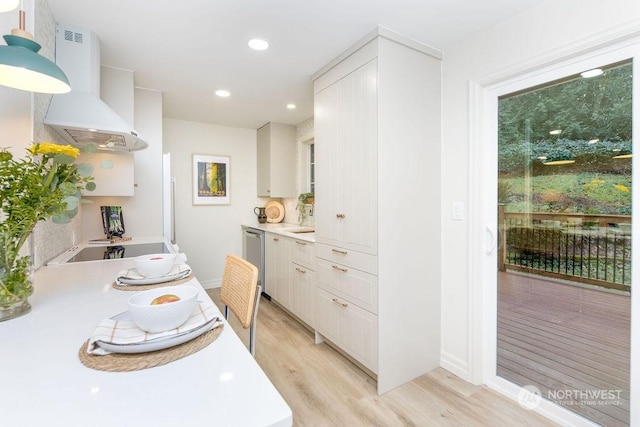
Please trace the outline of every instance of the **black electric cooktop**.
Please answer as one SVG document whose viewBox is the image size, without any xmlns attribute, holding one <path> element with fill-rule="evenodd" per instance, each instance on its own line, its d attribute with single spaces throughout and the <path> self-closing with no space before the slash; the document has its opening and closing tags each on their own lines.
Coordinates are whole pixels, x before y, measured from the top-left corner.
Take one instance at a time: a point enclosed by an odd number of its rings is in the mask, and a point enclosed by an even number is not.
<svg viewBox="0 0 640 427">
<path fill-rule="evenodd" d="M 112 259 L 131 258 L 146 254 L 165 253 L 171 253 L 163 242 L 155 243 L 140 243 L 121 245 L 99 246 L 89 246 L 84 248 L 66 262 L 79 262 Z"/>
</svg>

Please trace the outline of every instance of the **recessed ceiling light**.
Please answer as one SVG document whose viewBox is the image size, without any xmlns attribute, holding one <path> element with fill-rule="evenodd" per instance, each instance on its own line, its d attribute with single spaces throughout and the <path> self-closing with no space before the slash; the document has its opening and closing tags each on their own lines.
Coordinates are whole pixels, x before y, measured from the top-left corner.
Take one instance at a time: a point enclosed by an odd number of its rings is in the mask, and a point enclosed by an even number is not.
<svg viewBox="0 0 640 427">
<path fill-rule="evenodd" d="M 581 76 L 584 78 L 589 78 L 598 76 L 603 74 L 603 70 L 599 68 L 594 69 L 590 70 L 581 73 Z"/>
<path fill-rule="evenodd" d="M 218 97 L 228 97 L 230 96 L 230 92 L 226 90 L 216 90 L 215 93 Z"/>
<path fill-rule="evenodd" d="M 260 51 L 268 49 L 269 45 L 268 42 L 262 39 L 253 39 L 248 42 L 248 46 L 253 49 L 256 50 Z"/>
<path fill-rule="evenodd" d="M 0 12 L 6 12 L 14 10 L 18 5 L 19 4 L 19 0 L 0 0 Z"/>
<path fill-rule="evenodd" d="M 296 105 L 292 103 L 287 104 L 287 109 L 296 109 Z"/>
<path fill-rule="evenodd" d="M 561 134 L 562 130 L 558 129 L 554 130 L 553 130 L 548 133 L 551 135 L 557 135 Z"/>
</svg>

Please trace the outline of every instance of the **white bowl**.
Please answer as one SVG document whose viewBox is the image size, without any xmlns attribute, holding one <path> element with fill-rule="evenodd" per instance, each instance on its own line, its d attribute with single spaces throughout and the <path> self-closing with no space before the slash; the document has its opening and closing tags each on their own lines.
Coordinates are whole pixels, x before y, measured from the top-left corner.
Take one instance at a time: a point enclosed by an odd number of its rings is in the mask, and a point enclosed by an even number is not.
<svg viewBox="0 0 640 427">
<path fill-rule="evenodd" d="M 141 275 L 148 278 L 159 277 L 163 276 L 169 273 L 175 264 L 176 254 L 161 253 L 157 254 L 150 254 L 139 256 L 134 259 L 137 271 Z"/>
<path fill-rule="evenodd" d="M 157 288 L 137 293 L 131 296 L 128 301 L 129 311 L 134 321 L 140 329 L 151 333 L 164 332 L 178 327 L 185 323 L 189 317 L 194 311 L 197 303 L 198 289 L 187 285 Z M 178 297 L 178 301 L 154 305 L 151 304 L 154 299 L 163 295 L 174 295 Z"/>
</svg>

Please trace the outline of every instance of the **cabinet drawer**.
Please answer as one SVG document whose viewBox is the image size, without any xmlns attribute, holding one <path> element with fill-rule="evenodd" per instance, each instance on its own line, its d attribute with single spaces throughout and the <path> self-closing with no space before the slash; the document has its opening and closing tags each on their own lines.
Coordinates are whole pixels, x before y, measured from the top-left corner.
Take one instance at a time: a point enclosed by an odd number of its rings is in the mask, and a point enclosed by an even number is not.
<svg viewBox="0 0 640 427">
<path fill-rule="evenodd" d="M 316 288 L 315 313 L 316 330 L 374 373 L 377 373 L 377 316 L 343 300 L 335 295 L 320 288 Z"/>
<path fill-rule="evenodd" d="M 315 248 L 316 256 L 323 259 L 346 266 L 348 266 L 372 274 L 377 275 L 377 256 L 368 254 L 335 246 L 316 243 Z"/>
<path fill-rule="evenodd" d="M 311 242 L 296 239 L 292 239 L 294 240 L 290 243 L 291 248 L 290 249 L 291 253 L 292 261 L 304 266 L 310 269 L 314 269 L 315 261 L 315 253 L 314 244 Z"/>
<path fill-rule="evenodd" d="M 372 313 L 377 313 L 378 280 L 377 276 L 346 266 L 318 258 L 316 268 L 317 285 L 356 305 Z"/>
<path fill-rule="evenodd" d="M 298 264 L 292 263 L 290 265 L 291 305 L 289 309 L 309 326 L 314 328 L 314 310 L 315 286 L 314 271 Z"/>
</svg>

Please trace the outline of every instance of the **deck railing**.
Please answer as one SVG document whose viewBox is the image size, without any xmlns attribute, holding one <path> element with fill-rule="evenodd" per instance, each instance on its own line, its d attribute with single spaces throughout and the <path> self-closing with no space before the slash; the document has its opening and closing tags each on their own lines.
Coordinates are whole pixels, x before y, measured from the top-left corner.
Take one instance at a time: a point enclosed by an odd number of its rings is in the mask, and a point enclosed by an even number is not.
<svg viewBox="0 0 640 427">
<path fill-rule="evenodd" d="M 501 235 L 499 250 L 499 269 L 503 271 L 507 269 L 528 271 L 545 276 L 561 278 L 618 290 L 630 291 L 631 281 L 631 216 L 611 216 L 591 215 L 534 213 L 530 214 L 505 212 L 504 207 L 499 206 L 499 220 Z"/>
</svg>

